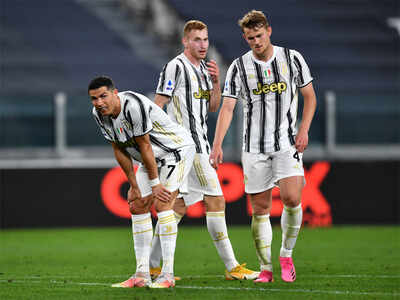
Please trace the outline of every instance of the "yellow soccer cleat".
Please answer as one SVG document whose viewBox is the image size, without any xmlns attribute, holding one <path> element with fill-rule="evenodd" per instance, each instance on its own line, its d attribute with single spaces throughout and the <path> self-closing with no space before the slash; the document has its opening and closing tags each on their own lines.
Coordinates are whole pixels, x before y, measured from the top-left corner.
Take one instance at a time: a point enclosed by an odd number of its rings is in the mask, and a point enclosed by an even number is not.
<svg viewBox="0 0 400 300">
<path fill-rule="evenodd" d="M 253 280 L 259 277 L 260 272 L 253 271 L 244 267 L 247 265 L 245 263 L 237 266 L 230 271 L 226 270 L 225 271 L 225 276 L 226 280 Z"/>
<path fill-rule="evenodd" d="M 160 275 L 161 271 L 161 267 L 157 267 L 153 268 L 150 268 L 150 275 L 152 280 L 154 280 Z M 181 277 L 176 276 L 174 277 L 175 281 L 177 281 L 181 280 Z"/>
</svg>

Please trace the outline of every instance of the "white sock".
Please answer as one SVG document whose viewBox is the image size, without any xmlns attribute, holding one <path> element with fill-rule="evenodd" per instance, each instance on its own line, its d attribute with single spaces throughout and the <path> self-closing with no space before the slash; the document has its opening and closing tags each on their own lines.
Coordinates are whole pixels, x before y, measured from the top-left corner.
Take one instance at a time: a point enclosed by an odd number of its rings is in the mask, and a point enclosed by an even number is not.
<svg viewBox="0 0 400 300">
<path fill-rule="evenodd" d="M 270 221 L 269 214 L 264 215 L 253 215 L 252 218 L 251 228 L 254 242 L 255 242 L 256 252 L 260 265 L 260 270 L 262 271 L 264 270 L 273 271 L 273 268 L 271 258 L 272 229 Z"/>
<path fill-rule="evenodd" d="M 163 262 L 162 271 L 164 273 L 173 273 L 174 257 L 176 243 L 177 233 L 177 225 L 174 214 L 174 210 L 168 210 L 158 213 L 159 230 L 159 235 L 162 252 L 162 258 Z"/>
<path fill-rule="evenodd" d="M 152 222 L 150 213 L 144 213 L 146 214 L 132 215 L 132 228 L 135 254 L 136 258 L 136 272 L 141 272 L 149 273 L 149 260 L 151 243 L 152 235 Z"/>
<path fill-rule="evenodd" d="M 284 206 L 281 218 L 282 238 L 282 243 L 280 251 L 280 257 L 291 257 L 293 249 L 296 243 L 297 237 L 301 227 L 302 221 L 302 217 L 303 213 L 301 203 L 296 207 L 290 207 Z"/>
<path fill-rule="evenodd" d="M 230 240 L 228 236 L 226 223 L 225 218 L 225 214 L 224 210 L 219 212 L 207 212 L 206 215 L 207 227 L 210 235 L 214 242 L 214 244 L 217 249 L 219 255 L 223 261 L 227 270 L 230 271 L 239 264 L 236 260 Z"/>
<path fill-rule="evenodd" d="M 150 258 L 150 268 L 158 268 L 161 266 L 161 262 L 162 254 L 161 245 L 159 235 L 159 222 L 158 220 L 155 228 L 155 232 L 152 240 L 152 244 Z M 174 211 L 174 215 L 176 220 L 177 225 L 178 225 L 183 216 L 175 212 Z"/>
</svg>

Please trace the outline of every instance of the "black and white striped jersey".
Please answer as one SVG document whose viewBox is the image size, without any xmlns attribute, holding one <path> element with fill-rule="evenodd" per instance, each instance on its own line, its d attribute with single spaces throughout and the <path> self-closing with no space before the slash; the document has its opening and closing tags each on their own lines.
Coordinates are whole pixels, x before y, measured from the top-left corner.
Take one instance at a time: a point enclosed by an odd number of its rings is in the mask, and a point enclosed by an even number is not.
<svg viewBox="0 0 400 300">
<path fill-rule="evenodd" d="M 313 80 L 309 69 L 302 55 L 297 51 L 273 45 L 273 55 L 269 61 L 265 62 L 256 59 L 251 51 L 233 61 L 228 70 L 223 92 L 223 96 L 242 100 L 244 109 L 243 128 L 243 151 L 254 153 L 268 153 L 282 150 L 294 144 L 294 138 L 297 132 L 296 124 L 298 103 L 298 89 L 307 85 Z"/>
<path fill-rule="evenodd" d="M 168 153 L 172 153 L 179 157 L 179 148 L 194 144 L 189 132 L 181 126 L 172 121 L 164 111 L 145 96 L 131 91 L 126 91 L 118 93 L 121 103 L 121 112 L 115 119 L 109 116 L 103 116 L 93 108 L 93 115 L 105 138 L 110 141 L 116 143 L 124 148 L 132 157 L 135 161 L 142 162 L 139 146 L 135 142 L 134 137 L 141 136 L 148 133 L 156 160 L 160 159 Z"/>
<path fill-rule="evenodd" d="M 183 52 L 165 65 L 160 75 L 156 93 L 170 97 L 167 107 L 167 112 L 171 119 L 182 125 L 190 132 L 195 143 L 197 153 L 210 153 L 210 146 L 207 137 L 207 120 L 210 95 L 212 88 L 212 84 L 205 62 L 202 60 L 199 67 L 194 66 L 186 57 Z"/>
</svg>

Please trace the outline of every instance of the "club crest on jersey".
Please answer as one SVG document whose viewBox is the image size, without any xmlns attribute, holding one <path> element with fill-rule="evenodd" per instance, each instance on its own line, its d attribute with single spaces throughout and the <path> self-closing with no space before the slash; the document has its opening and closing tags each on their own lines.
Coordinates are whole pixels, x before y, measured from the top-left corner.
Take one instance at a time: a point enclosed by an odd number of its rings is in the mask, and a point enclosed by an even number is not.
<svg viewBox="0 0 400 300">
<path fill-rule="evenodd" d="M 201 88 L 200 87 L 198 92 L 194 92 L 193 94 L 194 98 L 199 99 L 204 99 L 209 100 L 210 98 L 210 91 L 208 90 L 204 90 Z"/>
<path fill-rule="evenodd" d="M 280 70 L 282 75 L 286 75 L 288 72 L 288 68 L 286 63 L 284 62 L 279 62 Z"/>
<path fill-rule="evenodd" d="M 281 82 L 269 84 L 266 84 L 262 85 L 259 81 L 257 84 L 257 89 L 253 89 L 252 91 L 254 95 L 259 95 L 262 93 L 267 94 L 271 92 L 273 93 L 277 92 L 280 94 L 286 90 L 287 89 L 287 85 L 285 82 Z"/>
<path fill-rule="evenodd" d="M 123 120 L 121 121 L 124 127 L 128 130 L 132 130 L 132 128 L 130 124 L 127 120 Z"/>
</svg>

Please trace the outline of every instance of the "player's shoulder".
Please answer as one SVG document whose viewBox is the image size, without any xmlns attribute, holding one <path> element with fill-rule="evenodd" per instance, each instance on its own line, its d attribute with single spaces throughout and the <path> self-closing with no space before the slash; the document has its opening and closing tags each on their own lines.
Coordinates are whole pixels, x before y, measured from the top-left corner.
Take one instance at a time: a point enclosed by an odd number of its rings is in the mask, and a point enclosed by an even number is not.
<svg viewBox="0 0 400 300">
<path fill-rule="evenodd" d="M 169 61 L 165 66 L 167 68 L 171 69 L 171 68 L 175 69 L 177 67 L 182 68 L 185 60 L 184 61 L 183 53 L 181 53 Z"/>
<path fill-rule="evenodd" d="M 152 104 L 152 101 L 144 95 L 143 94 L 132 91 L 126 91 L 122 92 L 119 92 L 118 95 L 120 97 L 121 103 L 121 109 L 126 112 L 126 109 L 133 109 L 140 110 Z"/>
</svg>

